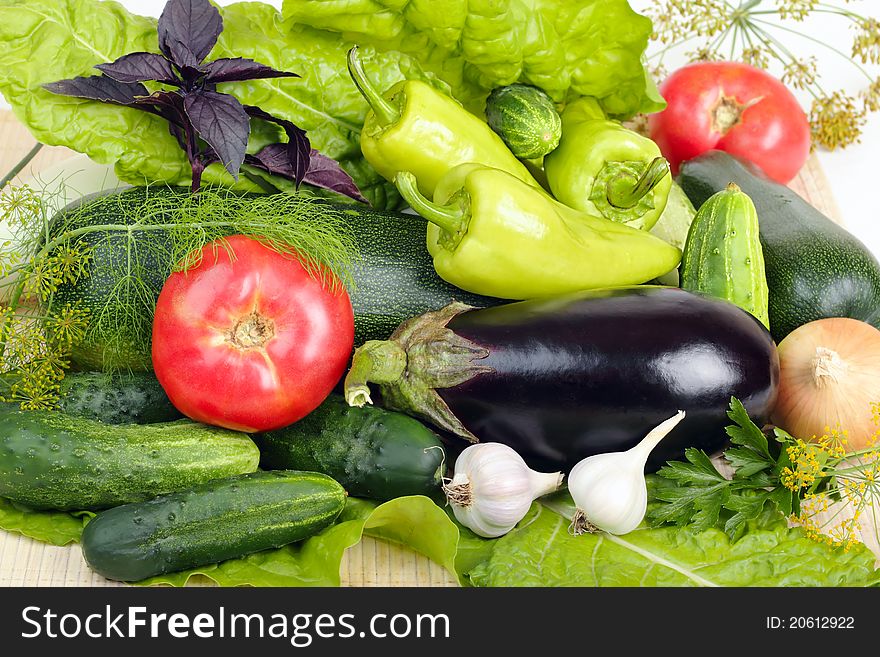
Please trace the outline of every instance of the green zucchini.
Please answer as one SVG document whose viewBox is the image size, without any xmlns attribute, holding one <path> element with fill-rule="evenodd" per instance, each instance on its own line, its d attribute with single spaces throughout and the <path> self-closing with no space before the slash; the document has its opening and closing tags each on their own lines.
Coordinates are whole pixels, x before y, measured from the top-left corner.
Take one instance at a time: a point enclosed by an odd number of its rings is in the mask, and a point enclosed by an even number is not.
<svg viewBox="0 0 880 657">
<path fill-rule="evenodd" d="M 98 372 L 69 372 L 61 382 L 58 405 L 59 410 L 70 415 L 96 420 L 109 424 L 148 424 L 173 421 L 184 417 L 170 401 L 161 385 L 151 372 L 139 372 L 110 374 Z"/>
<path fill-rule="evenodd" d="M 259 460 L 259 450 L 247 435 L 183 420 L 177 422 L 143 425 L 111 425 L 54 411 L 20 411 L 7 408 L 0 409 L 0 496 L 36 509 L 94 510 L 142 500 L 214 479 L 256 471 Z"/>
<path fill-rule="evenodd" d="M 333 394 L 317 409 L 295 424 L 279 430 L 252 436 L 261 451 L 261 468 L 266 469 L 298 469 L 324 472 L 339 481 L 351 495 L 384 501 L 407 495 L 436 495 L 440 489 L 444 472 L 445 456 L 439 436 L 418 421 L 406 415 L 367 405 L 361 408 L 349 406 L 342 395 Z"/>
<path fill-rule="evenodd" d="M 763 254 L 759 238 L 758 216 L 753 201 L 732 182 L 727 188 L 711 196 L 699 209 L 691 225 L 685 245 L 681 265 L 681 287 L 686 290 L 700 292 L 728 301 L 749 312 L 769 328 L 768 307 L 768 288 Z"/>
<path fill-rule="evenodd" d="M 561 138 L 562 126 L 561 118 L 552 100 L 542 89 L 529 85 L 517 83 L 494 89 L 487 98 L 485 112 L 488 125 L 498 134 L 516 157 L 529 160 L 542 158 L 557 147 Z"/>
<path fill-rule="evenodd" d="M 416 215 L 375 211 L 363 206 L 337 205 L 348 221 L 346 226 L 361 255 L 353 265 L 353 285 L 349 290 L 355 316 L 355 347 L 370 339 L 385 339 L 406 319 L 443 307 L 453 300 L 480 307 L 499 304 L 503 301 L 465 292 L 444 281 L 434 271 L 432 259 L 426 248 L 426 222 Z M 60 284 L 55 300 L 61 303 L 76 303 L 94 313 L 101 312 L 110 297 L 124 297 L 115 306 L 127 306 L 128 318 L 120 326 L 140 327 L 139 336 L 150 335 L 155 304 L 164 282 L 164 275 L 176 265 L 173 250 L 166 247 L 164 232 L 137 233 L 136 240 L 152 240 L 149 249 L 137 249 L 144 254 L 134 266 L 142 284 L 135 289 L 111 275 L 129 251 L 126 234 L 97 231 L 82 237 L 93 251 L 84 273 L 76 281 Z M 150 346 L 130 329 L 114 333 L 109 341 L 93 335 L 77 346 L 71 357 L 74 366 L 88 370 L 134 371 L 151 369 Z M 146 204 L 148 195 L 168 197 L 168 208 L 174 209 L 174 199 L 190 193 L 185 188 L 132 188 L 117 194 L 120 212 L 107 210 L 113 205 L 101 202 L 90 212 L 88 198 L 64 210 L 76 211 L 84 226 L 118 222 L 137 215 L 137 208 Z M 156 253 L 165 253 L 166 260 L 157 259 Z"/>
<path fill-rule="evenodd" d="M 847 317 L 864 321 L 880 328 L 880 262 L 857 238 L 825 216 L 789 188 L 769 180 L 757 168 L 720 151 L 712 151 L 682 164 L 678 181 L 696 207 L 733 181 L 754 201 L 759 219 L 761 241 L 769 290 L 769 319 L 772 334 L 777 343 L 799 326 L 818 319 L 833 317 Z"/>
<path fill-rule="evenodd" d="M 247 474 L 208 482 L 187 490 L 161 496 L 145 502 L 120 506 L 101 513 L 89 522 L 82 535 L 83 556 L 91 568 L 106 578 L 123 581 L 139 581 L 153 576 L 219 562 L 267 549 L 280 547 L 309 537 L 333 523 L 344 507 L 346 498 L 344 489 L 330 477 L 317 473 L 289 471 L 276 471 Z"/>
</svg>

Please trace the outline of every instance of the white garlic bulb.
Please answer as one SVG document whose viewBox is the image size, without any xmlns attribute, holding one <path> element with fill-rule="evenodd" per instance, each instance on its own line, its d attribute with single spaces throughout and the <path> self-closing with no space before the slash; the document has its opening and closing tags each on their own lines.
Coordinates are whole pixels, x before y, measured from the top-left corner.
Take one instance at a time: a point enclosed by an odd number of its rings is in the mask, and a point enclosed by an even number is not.
<svg viewBox="0 0 880 657">
<path fill-rule="evenodd" d="M 679 411 L 676 415 L 666 420 L 650 432 L 639 444 L 627 451 L 600 454 L 583 459 L 569 472 L 568 489 L 577 507 L 573 523 L 575 533 L 599 530 L 618 535 L 625 534 L 635 529 L 643 520 L 647 507 L 647 488 L 644 475 L 644 468 L 648 457 L 657 444 L 685 417 L 685 411 Z"/>
<path fill-rule="evenodd" d="M 479 535 L 488 538 L 494 538 L 506 534 L 524 517 L 535 499 L 555 491 L 560 487 L 563 476 L 561 472 L 541 473 L 530 469 L 516 451 L 502 443 L 477 443 L 466 448 L 456 460 L 454 474 L 451 480 L 444 484 L 443 489 L 458 521 Z"/>
</svg>

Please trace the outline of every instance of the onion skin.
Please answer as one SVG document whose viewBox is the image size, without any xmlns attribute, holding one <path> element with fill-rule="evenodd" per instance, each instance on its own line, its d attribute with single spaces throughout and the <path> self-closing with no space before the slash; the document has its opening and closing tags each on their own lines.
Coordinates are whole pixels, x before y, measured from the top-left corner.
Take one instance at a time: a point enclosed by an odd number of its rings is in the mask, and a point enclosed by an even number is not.
<svg viewBox="0 0 880 657">
<path fill-rule="evenodd" d="M 866 448 L 879 429 L 872 414 L 872 403 L 880 402 L 880 330 L 862 321 L 846 318 L 830 318 L 813 321 L 798 328 L 787 336 L 778 346 L 780 361 L 780 381 L 778 398 L 771 416 L 773 423 L 800 439 L 814 441 L 834 430 L 847 432 L 847 452 Z"/>
</svg>

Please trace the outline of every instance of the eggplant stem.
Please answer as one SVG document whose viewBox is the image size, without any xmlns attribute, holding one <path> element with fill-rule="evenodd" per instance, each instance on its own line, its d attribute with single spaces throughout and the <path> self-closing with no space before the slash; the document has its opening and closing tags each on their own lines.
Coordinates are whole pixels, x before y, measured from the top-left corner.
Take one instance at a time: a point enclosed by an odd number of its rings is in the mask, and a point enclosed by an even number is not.
<svg viewBox="0 0 880 657">
<path fill-rule="evenodd" d="M 619 175 L 608 182 L 606 193 L 609 204 L 620 209 L 626 209 L 634 207 L 640 200 L 654 189 L 670 172 L 669 164 L 665 158 L 657 157 L 649 163 L 645 170 L 638 179 L 634 180 L 632 175 L 626 174 Z"/>
<path fill-rule="evenodd" d="M 382 96 L 366 75 L 358 53 L 358 46 L 354 45 L 348 52 L 347 60 L 348 71 L 357 88 L 372 110 L 379 124 L 384 127 L 391 125 L 400 119 L 400 111 L 391 103 Z"/>
<path fill-rule="evenodd" d="M 370 340 L 357 349 L 353 355 L 351 367 L 345 378 L 344 385 L 344 392 L 347 403 L 351 406 L 361 407 L 366 403 L 372 404 L 368 383 L 395 383 L 401 378 L 406 368 L 407 359 L 406 352 L 395 342 L 388 340 Z"/>
</svg>

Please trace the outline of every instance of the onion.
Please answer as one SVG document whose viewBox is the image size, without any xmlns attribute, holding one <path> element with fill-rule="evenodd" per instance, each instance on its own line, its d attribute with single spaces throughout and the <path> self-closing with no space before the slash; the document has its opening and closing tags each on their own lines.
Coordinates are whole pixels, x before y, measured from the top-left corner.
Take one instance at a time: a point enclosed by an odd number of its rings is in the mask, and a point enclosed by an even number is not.
<svg viewBox="0 0 880 657">
<path fill-rule="evenodd" d="M 878 430 L 872 411 L 872 403 L 880 402 L 880 330 L 857 319 L 831 318 L 813 321 L 798 328 L 783 339 L 778 348 L 780 360 L 780 382 L 778 399 L 771 417 L 774 423 L 796 437 L 805 440 L 815 440 L 832 430 L 847 431 L 846 451 L 856 451 L 865 448 Z"/>
</svg>

